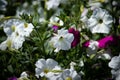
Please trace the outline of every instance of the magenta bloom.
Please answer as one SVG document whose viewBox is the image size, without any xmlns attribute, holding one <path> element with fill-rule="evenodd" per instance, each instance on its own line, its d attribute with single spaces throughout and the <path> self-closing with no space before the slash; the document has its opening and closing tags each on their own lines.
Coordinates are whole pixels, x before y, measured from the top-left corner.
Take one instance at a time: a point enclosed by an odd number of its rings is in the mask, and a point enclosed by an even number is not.
<svg viewBox="0 0 120 80">
<path fill-rule="evenodd" d="M 74 29 L 75 28 L 70 28 L 68 31 L 68 32 L 73 34 L 74 35 L 74 39 L 72 43 L 71 42 L 71 47 L 75 47 L 80 41 L 80 32 L 79 31 Z"/>
<path fill-rule="evenodd" d="M 52 28 L 56 33 L 58 29 L 58 26 L 54 25 L 53 24 Z"/>
<path fill-rule="evenodd" d="M 98 39 L 99 44 L 98 47 L 101 48 L 105 48 L 110 45 L 116 45 L 118 42 L 119 37 L 111 36 L 107 36 L 103 38 L 99 40 Z"/>
<path fill-rule="evenodd" d="M 90 41 L 85 41 L 87 42 L 83 43 L 83 46 L 87 48 L 90 44 Z"/>
<path fill-rule="evenodd" d="M 9 80 L 17 80 L 17 77 L 11 77 L 9 78 L 7 79 Z"/>
<path fill-rule="evenodd" d="M 109 35 L 111 36 L 107 36 L 99 40 L 98 41 L 99 45 L 98 43 L 98 48 L 106 48 L 108 46 L 113 45 L 117 45 L 119 40 L 120 40 L 120 36 L 113 36 Z M 88 47 L 90 43 L 90 41 L 87 41 L 84 43 L 83 44 L 84 47 Z"/>
</svg>

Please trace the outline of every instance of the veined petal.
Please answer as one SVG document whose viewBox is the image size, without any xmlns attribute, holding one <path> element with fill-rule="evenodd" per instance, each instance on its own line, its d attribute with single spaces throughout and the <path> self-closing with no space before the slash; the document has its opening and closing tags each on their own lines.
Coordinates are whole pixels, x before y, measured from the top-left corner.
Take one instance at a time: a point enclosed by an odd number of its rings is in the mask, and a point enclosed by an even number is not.
<svg viewBox="0 0 120 80">
<path fill-rule="evenodd" d="M 44 68 L 46 65 L 46 63 L 45 59 L 40 59 L 36 62 L 35 66 L 38 68 Z"/>
<path fill-rule="evenodd" d="M 72 43 L 72 42 L 74 39 L 74 37 L 72 33 L 70 33 L 65 35 L 64 34 L 65 39 L 70 43 Z"/>
<path fill-rule="evenodd" d="M 59 64 L 54 60 L 49 58 L 49 59 L 46 60 L 46 63 L 48 67 L 48 69 L 52 69 L 57 65 Z"/>
<path fill-rule="evenodd" d="M 35 75 L 38 79 L 40 75 L 43 70 L 42 70 L 39 68 L 35 68 Z"/>
<path fill-rule="evenodd" d="M 97 21 L 95 18 L 92 18 L 88 19 L 88 26 L 89 24 L 88 28 L 91 28 L 97 25 L 98 22 Z"/>
</svg>

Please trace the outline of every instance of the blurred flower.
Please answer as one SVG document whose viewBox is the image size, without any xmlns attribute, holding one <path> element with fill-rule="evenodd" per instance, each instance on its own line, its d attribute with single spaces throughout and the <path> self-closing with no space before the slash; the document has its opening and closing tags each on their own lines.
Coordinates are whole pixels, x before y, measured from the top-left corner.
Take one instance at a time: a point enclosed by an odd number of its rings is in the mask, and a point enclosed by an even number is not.
<svg viewBox="0 0 120 80">
<path fill-rule="evenodd" d="M 31 80 L 27 77 L 29 76 L 26 72 L 22 72 L 19 78 L 17 79 L 20 80 Z"/>
<path fill-rule="evenodd" d="M 83 12 L 82 12 L 80 20 L 84 23 L 86 24 L 88 19 L 87 15 L 88 11 L 88 9 L 84 8 Z"/>
<path fill-rule="evenodd" d="M 113 79 L 116 80 L 120 80 L 120 69 L 116 70 L 111 70 L 112 76 Z"/>
<path fill-rule="evenodd" d="M 17 8 L 16 12 L 16 16 L 21 17 L 19 16 L 25 14 L 30 15 L 34 15 L 36 12 L 36 10 L 38 14 L 43 14 L 41 10 L 42 9 L 41 4 L 41 0 L 31 0 L 31 5 L 30 3 L 26 1 L 18 7 Z M 37 7 L 36 8 L 36 9 L 33 8 Z"/>
<path fill-rule="evenodd" d="M 57 70 L 59 74 L 59 71 L 61 71 L 61 69 L 58 65 L 58 64 L 55 60 L 51 59 L 46 59 L 48 60 L 43 59 L 39 59 L 36 63 L 35 66 L 36 66 L 35 70 L 36 74 L 35 74 L 37 77 L 38 79 L 40 75 L 42 78 L 43 76 L 48 77 L 54 74 L 57 74 Z"/>
<path fill-rule="evenodd" d="M 26 72 L 22 72 L 20 76 L 21 77 L 28 77 L 29 76 Z"/>
<path fill-rule="evenodd" d="M 61 77 L 62 79 L 60 80 L 81 80 L 81 76 L 79 75 L 78 74 L 74 69 L 65 69 L 62 74 Z"/>
<path fill-rule="evenodd" d="M 116 80 L 120 80 L 120 55 L 118 56 L 114 56 L 111 60 L 108 65 L 108 66 L 113 69 L 111 71 L 113 79 Z"/>
<path fill-rule="evenodd" d="M 108 65 L 109 65 L 110 68 L 115 69 L 115 70 L 120 69 L 120 55 L 118 56 L 114 56 L 111 60 Z"/>
<path fill-rule="evenodd" d="M 55 52 L 58 52 L 60 50 L 69 50 L 71 47 L 71 43 L 73 42 L 74 38 L 73 34 L 69 33 L 68 30 L 61 29 L 60 31 L 59 29 L 57 34 L 53 34 L 56 36 L 52 37 L 52 38 L 50 42 L 52 43 L 53 47 L 57 48 L 55 50 Z"/>
<path fill-rule="evenodd" d="M 99 1 L 95 0 L 89 0 L 88 4 L 91 8 L 93 10 L 97 8 L 103 7 L 102 6 L 102 5 Z"/>
<path fill-rule="evenodd" d="M 80 32 L 79 31 L 74 29 L 75 28 L 69 28 L 68 32 L 73 34 L 74 35 L 74 39 L 71 45 L 71 47 L 75 47 L 78 43 L 79 45 L 80 39 Z"/>
<path fill-rule="evenodd" d="M 8 4 L 6 0 L 0 0 L 0 11 L 6 11 L 6 8 L 7 4 Z"/>
<path fill-rule="evenodd" d="M 85 46 L 91 48 L 92 50 L 96 50 L 94 49 L 98 48 L 98 44 L 100 44 L 96 41 L 91 40 L 91 41 L 86 42 Z"/>
<path fill-rule="evenodd" d="M 59 5 L 60 4 L 60 0 L 48 0 L 46 3 L 47 7 L 47 10 L 54 9 L 56 9 Z"/>
<path fill-rule="evenodd" d="M 92 15 L 88 20 L 88 27 L 91 31 L 93 33 L 104 33 L 108 34 L 110 31 L 110 29 L 112 25 L 113 20 L 111 16 L 112 15 L 109 15 L 107 11 L 103 9 L 99 8 L 94 10 Z"/>
<path fill-rule="evenodd" d="M 11 77 L 6 80 L 17 80 L 17 77 Z"/>
<path fill-rule="evenodd" d="M 63 26 L 64 24 L 64 22 L 59 18 L 55 16 L 52 16 L 50 19 L 50 21 L 48 25 L 49 27 L 56 26 Z"/>
<path fill-rule="evenodd" d="M 47 10 L 54 9 L 58 9 L 58 6 L 61 4 L 66 4 L 67 2 L 66 1 L 68 0 L 49 0 L 46 2 Z"/>
</svg>

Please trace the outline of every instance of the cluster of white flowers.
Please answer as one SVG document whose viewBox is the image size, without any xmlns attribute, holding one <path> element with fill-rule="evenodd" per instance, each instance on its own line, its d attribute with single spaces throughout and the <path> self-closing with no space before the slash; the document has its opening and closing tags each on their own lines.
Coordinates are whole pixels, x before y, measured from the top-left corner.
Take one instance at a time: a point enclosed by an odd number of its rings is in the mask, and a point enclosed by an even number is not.
<svg viewBox="0 0 120 80">
<path fill-rule="evenodd" d="M 111 60 L 108 65 L 109 65 L 110 68 L 112 68 L 111 73 L 112 73 L 112 77 L 116 80 L 120 80 L 120 55 L 118 56 L 114 56 Z"/>
<path fill-rule="evenodd" d="M 31 23 L 26 23 L 19 20 L 14 19 L 10 19 L 12 20 L 5 21 L 5 26 L 4 24 L 3 29 L 7 36 L 7 39 L 0 44 L 0 49 L 2 50 L 6 50 L 7 48 L 11 49 L 14 48 L 12 49 L 17 49 L 21 48 L 24 41 L 25 41 L 25 37 L 29 37 L 31 32 L 32 32 L 32 31 L 34 27 Z"/>
<path fill-rule="evenodd" d="M 48 60 L 43 59 L 39 59 L 36 63 L 35 65 L 36 67 L 35 71 L 36 73 L 37 78 L 42 77 L 46 77 L 47 79 L 48 80 L 81 80 L 81 76 L 75 71 L 74 67 L 74 63 L 72 62 L 70 65 L 70 69 L 63 69 L 57 64 L 59 63 L 54 60 L 50 58 L 46 59 Z"/>
</svg>

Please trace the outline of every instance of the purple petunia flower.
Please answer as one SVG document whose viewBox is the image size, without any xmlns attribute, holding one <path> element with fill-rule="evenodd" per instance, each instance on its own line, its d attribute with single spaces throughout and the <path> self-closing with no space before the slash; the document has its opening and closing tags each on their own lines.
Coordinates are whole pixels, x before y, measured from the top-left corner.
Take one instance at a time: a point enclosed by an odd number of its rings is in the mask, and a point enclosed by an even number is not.
<svg viewBox="0 0 120 80">
<path fill-rule="evenodd" d="M 7 79 L 9 80 L 17 80 L 17 77 L 11 77 L 9 78 Z"/>
<path fill-rule="evenodd" d="M 68 32 L 73 34 L 74 35 L 74 39 L 72 43 L 71 42 L 71 47 L 75 47 L 80 41 L 80 32 L 79 31 L 74 29 L 75 28 L 70 28 L 68 31 Z"/>
</svg>

